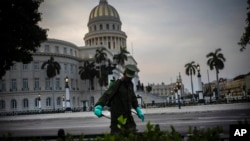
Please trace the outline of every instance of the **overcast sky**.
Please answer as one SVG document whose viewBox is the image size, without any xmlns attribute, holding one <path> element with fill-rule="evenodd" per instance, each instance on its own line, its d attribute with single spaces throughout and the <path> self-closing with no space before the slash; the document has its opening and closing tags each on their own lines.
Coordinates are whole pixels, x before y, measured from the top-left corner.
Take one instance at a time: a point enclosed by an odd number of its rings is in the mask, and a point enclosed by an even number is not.
<svg viewBox="0 0 250 141">
<path fill-rule="evenodd" d="M 185 75 L 185 69 L 184 65 L 192 61 L 200 64 L 201 68 L 202 82 L 208 83 L 208 73 L 210 81 L 216 80 L 215 71 L 210 71 L 206 63 L 207 61 L 206 55 L 210 52 L 214 52 L 217 48 L 221 48 L 226 60 L 224 70 L 220 71 L 219 77 L 228 78 L 233 78 L 238 75 L 250 72 L 250 47 L 243 52 L 239 51 L 240 47 L 236 44 L 244 31 L 246 14 L 246 0 L 108 0 L 108 3 L 114 7 L 118 11 L 122 24 L 122 29 L 127 35 L 127 46 L 128 50 L 134 57 L 137 61 L 140 71 L 139 76 L 141 81 L 146 85 L 149 83 L 163 83 L 168 84 L 175 81 L 180 71 L 185 87 L 191 91 L 190 76 Z M 42 22 L 39 24 L 44 28 L 49 28 L 48 37 L 59 39 L 74 43 L 79 46 L 85 46 L 83 38 L 88 31 L 87 25 L 90 13 L 93 8 L 99 4 L 99 0 L 46 0 L 42 3 L 39 11 L 42 13 Z M 195 75 L 194 80 L 194 91 L 197 91 L 197 78 Z"/>
</svg>

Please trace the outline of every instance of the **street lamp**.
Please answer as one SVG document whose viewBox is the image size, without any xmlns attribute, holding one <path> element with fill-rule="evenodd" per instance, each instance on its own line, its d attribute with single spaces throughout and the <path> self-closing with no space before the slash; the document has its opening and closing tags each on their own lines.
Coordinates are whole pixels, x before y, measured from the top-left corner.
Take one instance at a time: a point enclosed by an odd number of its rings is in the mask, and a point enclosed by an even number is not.
<svg viewBox="0 0 250 141">
<path fill-rule="evenodd" d="M 69 87 L 68 82 L 69 84 L 69 79 L 67 75 L 65 79 L 65 83 L 66 97 L 66 107 L 65 112 L 71 112 L 70 102 L 70 98 Z"/>
<path fill-rule="evenodd" d="M 111 82 L 114 78 L 113 73 L 114 68 L 115 70 L 117 63 L 116 65 L 116 60 L 113 60 L 112 64 L 110 60 L 108 60 L 108 67 L 107 65 L 108 73 L 108 84 L 110 85 Z"/>
<path fill-rule="evenodd" d="M 139 95 L 137 95 L 137 99 L 139 107 L 143 108 L 142 107 L 142 97 Z"/>
<path fill-rule="evenodd" d="M 178 106 L 180 110 L 181 108 L 181 101 L 180 100 L 181 94 L 182 93 L 178 94 L 178 90 L 182 89 L 181 88 L 182 83 L 181 83 L 180 79 L 177 78 L 176 87 L 175 87 L 177 92 L 178 98 Z"/>
<path fill-rule="evenodd" d="M 201 79 L 200 69 L 200 65 L 198 64 L 197 63 L 196 68 L 198 72 L 197 76 L 198 78 L 198 91 L 197 92 L 199 96 L 199 103 L 204 103 L 205 102 L 203 96 L 203 91 Z"/>
<path fill-rule="evenodd" d="M 38 107 L 41 111 L 41 96 L 39 92 L 38 97 Z"/>
<path fill-rule="evenodd" d="M 65 98 L 63 94 L 62 99 L 62 107 L 64 110 L 65 104 Z"/>
</svg>

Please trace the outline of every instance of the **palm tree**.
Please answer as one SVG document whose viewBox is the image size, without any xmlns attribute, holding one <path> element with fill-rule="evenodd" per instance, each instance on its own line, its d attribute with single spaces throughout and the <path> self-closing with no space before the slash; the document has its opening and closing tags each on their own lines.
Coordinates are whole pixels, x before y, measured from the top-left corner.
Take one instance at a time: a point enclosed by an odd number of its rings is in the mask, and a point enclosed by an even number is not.
<svg viewBox="0 0 250 141">
<path fill-rule="evenodd" d="M 52 90 L 54 89 L 53 78 L 54 77 L 58 74 L 60 74 L 60 70 L 61 68 L 59 63 L 55 61 L 54 62 L 54 58 L 52 55 L 49 60 L 48 60 L 42 64 L 41 69 L 45 69 L 46 67 L 47 77 L 50 79 L 52 79 Z M 53 98 L 53 107 L 55 111 L 54 98 L 53 96 Z"/>
<path fill-rule="evenodd" d="M 193 61 L 189 63 L 188 63 L 185 65 L 186 69 L 185 71 L 188 76 L 190 76 L 191 80 L 191 84 L 192 96 L 193 101 L 194 99 L 193 84 L 192 74 L 193 75 L 195 75 L 196 71 L 196 66 L 194 61 Z"/>
<path fill-rule="evenodd" d="M 93 89 L 92 90 L 94 89 L 93 83 L 94 77 L 98 74 L 96 69 L 95 68 L 95 63 L 93 62 L 85 61 L 84 64 L 84 66 L 80 66 L 79 69 L 79 74 L 81 79 L 84 80 L 89 80 L 89 89 Z"/>
<path fill-rule="evenodd" d="M 102 62 L 107 60 L 107 53 L 105 52 L 106 50 L 106 48 L 101 48 L 96 50 L 95 59 L 96 63 L 97 63 L 101 64 Z"/>
<path fill-rule="evenodd" d="M 99 77 L 98 75 L 99 79 L 99 83 L 102 89 L 102 86 L 108 84 L 106 83 L 104 82 L 106 81 L 108 76 L 106 75 L 109 75 L 105 72 L 108 70 L 106 70 L 104 65 L 102 63 L 106 61 L 107 61 L 107 53 L 105 52 L 106 50 L 106 48 L 101 48 L 96 50 L 95 59 L 96 63 L 100 64 L 99 65 Z"/>
<path fill-rule="evenodd" d="M 223 57 L 225 56 L 221 53 L 218 53 L 222 50 L 219 48 L 214 51 L 216 52 L 211 52 L 206 55 L 206 56 L 208 59 L 207 64 L 210 68 L 210 70 L 216 69 L 214 70 L 216 70 L 216 74 L 217 88 L 216 99 L 218 99 L 219 93 L 219 83 L 218 78 L 219 70 L 222 70 L 224 67 L 224 62 L 227 60 Z"/>
<path fill-rule="evenodd" d="M 127 54 L 129 54 L 129 52 L 127 51 L 126 47 L 121 47 L 120 49 L 120 53 L 114 55 L 113 59 L 117 61 L 117 64 L 120 64 L 122 67 L 124 65 L 126 60 L 127 60 Z"/>
</svg>

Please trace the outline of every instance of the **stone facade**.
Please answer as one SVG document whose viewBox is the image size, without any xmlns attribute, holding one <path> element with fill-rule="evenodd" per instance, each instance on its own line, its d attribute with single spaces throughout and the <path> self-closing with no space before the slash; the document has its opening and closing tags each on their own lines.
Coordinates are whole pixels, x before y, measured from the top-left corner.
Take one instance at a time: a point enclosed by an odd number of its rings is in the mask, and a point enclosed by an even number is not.
<svg viewBox="0 0 250 141">
<path fill-rule="evenodd" d="M 91 11 L 88 26 L 89 32 L 84 36 L 85 46 L 78 46 L 70 42 L 56 39 L 49 39 L 41 44 L 41 45 L 33 55 L 33 61 L 28 64 L 19 63 L 15 63 L 2 79 L 0 81 L 0 112 L 25 111 L 44 109 L 49 110 L 54 110 L 63 109 L 65 106 L 65 78 L 69 77 L 70 97 L 70 105 L 72 109 L 80 109 L 84 106 L 92 106 L 101 95 L 101 93 L 107 88 L 102 88 L 99 86 L 97 78 L 94 79 L 94 90 L 89 90 L 89 80 L 80 80 L 79 70 L 79 66 L 83 66 L 83 62 L 86 60 L 90 61 L 94 61 L 94 56 L 97 49 L 103 48 L 107 48 L 107 56 L 109 60 L 113 61 L 113 56 L 118 53 L 121 47 L 126 47 L 126 36 L 125 32 L 121 31 L 121 22 L 117 11 L 112 6 L 108 4 L 106 0 L 100 0 L 100 3 Z M 55 61 L 59 63 L 61 67 L 60 74 L 56 75 L 52 80 L 47 78 L 46 70 L 41 69 L 41 65 L 46 61 L 50 59 L 50 56 L 53 56 Z M 124 70 L 123 66 L 117 65 L 115 70 L 113 70 L 113 76 L 117 79 L 121 78 Z M 136 59 L 129 55 L 125 64 L 133 64 L 137 65 Z M 135 85 L 139 81 L 139 77 L 137 73 L 133 80 Z M 99 13 L 97 12 L 108 11 L 108 13 Z M 41 101 L 41 105 L 39 105 L 39 98 Z M 95 10 L 99 8 L 103 10 Z"/>
</svg>

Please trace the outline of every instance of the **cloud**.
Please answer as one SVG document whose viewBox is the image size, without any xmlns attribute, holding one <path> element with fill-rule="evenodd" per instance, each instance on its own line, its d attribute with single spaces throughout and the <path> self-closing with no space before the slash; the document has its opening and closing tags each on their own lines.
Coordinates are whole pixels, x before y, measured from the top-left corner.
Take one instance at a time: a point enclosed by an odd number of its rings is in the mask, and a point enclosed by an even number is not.
<svg viewBox="0 0 250 141">
<path fill-rule="evenodd" d="M 246 1 L 226 0 L 211 0 L 207 1 L 193 0 L 186 1 L 166 0 L 108 0 L 108 3 L 114 7 L 119 13 L 122 24 L 122 29 L 127 35 L 127 46 L 129 50 L 133 55 L 137 61 L 141 71 L 139 74 L 142 83 L 159 83 L 164 82 L 167 84 L 176 81 L 176 76 L 181 73 L 185 87 L 191 90 L 190 83 L 190 77 L 185 74 L 185 64 L 194 61 L 201 65 L 201 69 L 202 81 L 208 82 L 208 72 L 210 81 L 215 80 L 215 71 L 210 71 L 206 63 L 207 60 L 206 55 L 210 52 L 214 52 L 216 48 L 221 48 L 223 53 L 226 58 L 225 69 L 220 72 L 220 77 L 232 78 L 240 74 L 244 74 L 250 72 L 250 64 L 245 62 L 249 59 L 250 51 L 248 48 L 244 53 L 240 52 L 237 43 L 244 30 L 246 14 Z M 43 21 L 39 24 L 45 28 L 49 28 L 49 37 L 61 39 L 68 41 L 80 46 L 84 45 L 83 37 L 88 31 L 87 25 L 89 15 L 92 9 L 99 4 L 99 1 L 87 0 L 46 0 L 42 5 L 40 10 L 43 14 Z M 197 79 L 194 76 L 194 84 L 196 89 Z"/>
</svg>

